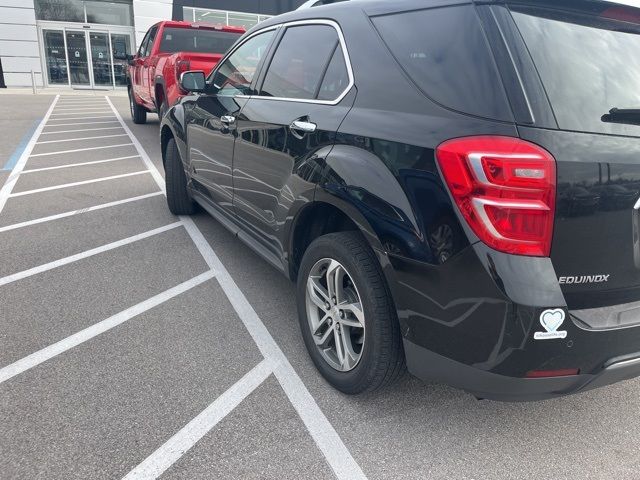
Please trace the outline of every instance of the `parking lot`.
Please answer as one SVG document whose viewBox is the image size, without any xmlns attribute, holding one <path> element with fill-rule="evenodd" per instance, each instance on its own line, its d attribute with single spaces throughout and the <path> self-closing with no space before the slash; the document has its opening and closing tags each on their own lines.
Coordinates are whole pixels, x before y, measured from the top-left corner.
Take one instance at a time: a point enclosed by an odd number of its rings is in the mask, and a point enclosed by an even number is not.
<svg viewBox="0 0 640 480">
<path fill-rule="evenodd" d="M 426 384 L 408 375 L 392 387 L 370 395 L 349 397 L 329 388 L 310 361 L 298 330 L 293 285 L 209 216 L 175 217 L 166 208 L 157 116 L 151 114 L 146 125 L 132 124 L 125 96 L 81 95 L 0 95 L 0 186 L 0 304 L 0 478 L 92 479 L 97 478 L 271 478 L 562 479 L 640 479 L 640 379 L 557 400 L 520 404 L 480 401 L 461 391 L 438 384 Z"/>
</svg>

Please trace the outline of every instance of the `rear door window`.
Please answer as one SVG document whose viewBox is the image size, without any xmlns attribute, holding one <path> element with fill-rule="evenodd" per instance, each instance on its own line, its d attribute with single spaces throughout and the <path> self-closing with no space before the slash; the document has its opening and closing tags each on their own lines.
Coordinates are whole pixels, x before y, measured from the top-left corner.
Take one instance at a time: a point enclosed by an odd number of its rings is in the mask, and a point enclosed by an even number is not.
<svg viewBox="0 0 640 480">
<path fill-rule="evenodd" d="M 260 92 L 261 96 L 295 99 L 315 99 L 321 89 L 322 82 L 326 72 L 331 69 L 331 62 L 334 57 L 337 62 L 342 61 L 342 67 L 335 65 L 330 75 L 336 76 L 336 69 L 344 68 L 344 57 L 340 60 L 340 54 L 337 59 L 333 53 L 340 47 L 337 31 L 331 25 L 317 24 L 309 24 L 287 28 L 270 63 Z M 331 90 L 339 88 L 334 79 L 333 83 L 324 85 L 323 97 L 330 97 L 335 93 Z M 338 92 L 334 98 L 338 96 L 342 92 Z"/>
<path fill-rule="evenodd" d="M 512 15 L 530 52 L 543 83 L 560 129 L 597 133 L 640 135 L 640 127 L 625 122 L 640 122 L 640 112 L 615 116 L 607 115 L 612 108 L 627 109 L 640 109 L 640 17 L 638 10 L 619 6 L 601 7 L 601 11 L 596 14 L 517 6 L 512 6 Z"/>
<path fill-rule="evenodd" d="M 420 90 L 435 102 L 453 110 L 482 117 L 507 121 L 512 120 L 512 114 L 493 57 L 473 5 L 464 5 L 389 14 L 372 17 L 372 21 L 386 45 L 402 68 Z"/>
</svg>

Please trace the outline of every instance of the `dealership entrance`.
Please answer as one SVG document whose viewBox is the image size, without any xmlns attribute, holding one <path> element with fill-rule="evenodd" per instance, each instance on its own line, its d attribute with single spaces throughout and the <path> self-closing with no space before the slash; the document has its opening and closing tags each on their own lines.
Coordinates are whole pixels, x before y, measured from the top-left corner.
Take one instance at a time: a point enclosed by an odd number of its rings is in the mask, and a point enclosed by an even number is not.
<svg viewBox="0 0 640 480">
<path fill-rule="evenodd" d="M 68 86 L 79 89 L 109 89 L 126 86 L 126 61 L 114 59 L 114 52 L 131 54 L 133 45 L 133 28 L 120 26 L 63 24 L 55 22 L 37 22 L 44 70 L 44 79 L 46 86 Z"/>
</svg>

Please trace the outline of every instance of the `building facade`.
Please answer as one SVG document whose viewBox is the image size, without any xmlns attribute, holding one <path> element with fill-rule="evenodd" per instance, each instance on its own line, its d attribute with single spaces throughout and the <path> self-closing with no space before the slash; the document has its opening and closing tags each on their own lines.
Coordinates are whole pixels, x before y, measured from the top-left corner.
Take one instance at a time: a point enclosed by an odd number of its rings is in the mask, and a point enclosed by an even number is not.
<svg viewBox="0 0 640 480">
<path fill-rule="evenodd" d="M 162 20 L 181 20 L 243 26 L 248 29 L 268 17 L 296 9 L 305 0 L 0 0 L 0 86 L 15 87 L 32 86 L 32 77 L 38 87 L 65 87 L 77 89 L 106 89 L 121 88 L 126 85 L 126 63 L 113 58 L 114 52 L 134 53 L 149 27 Z"/>
</svg>

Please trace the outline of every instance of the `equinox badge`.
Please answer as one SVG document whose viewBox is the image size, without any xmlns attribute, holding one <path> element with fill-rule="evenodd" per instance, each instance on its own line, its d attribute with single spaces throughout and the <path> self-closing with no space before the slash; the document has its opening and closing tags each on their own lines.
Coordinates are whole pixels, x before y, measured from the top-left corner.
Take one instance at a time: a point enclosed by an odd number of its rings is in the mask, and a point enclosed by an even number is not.
<svg viewBox="0 0 640 480">
<path fill-rule="evenodd" d="M 594 283 L 598 283 L 607 282 L 610 274 L 601 274 L 597 275 L 570 276 L 563 276 L 559 277 L 559 284 L 575 284 Z"/>
</svg>

